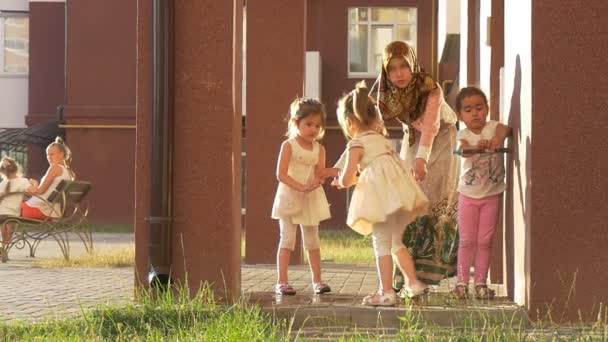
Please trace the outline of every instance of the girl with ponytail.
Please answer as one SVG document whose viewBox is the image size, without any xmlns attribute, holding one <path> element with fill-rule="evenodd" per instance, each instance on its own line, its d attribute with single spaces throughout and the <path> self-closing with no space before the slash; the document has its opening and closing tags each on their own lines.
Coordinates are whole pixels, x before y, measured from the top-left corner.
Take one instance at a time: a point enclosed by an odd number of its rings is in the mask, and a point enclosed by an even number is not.
<svg viewBox="0 0 608 342">
<path fill-rule="evenodd" d="M 339 102 L 337 113 L 340 126 L 349 141 L 345 150 L 346 162 L 338 177 L 332 184 L 339 188 L 347 188 L 355 185 L 348 212 L 347 223 L 352 229 L 364 235 L 372 234 L 373 245 L 380 282 L 379 290 L 365 297 L 363 301 L 363 305 L 380 306 L 391 306 L 395 304 L 396 294 L 392 286 L 393 262 L 392 256 L 394 256 L 398 266 L 408 279 L 407 290 L 410 297 L 417 296 L 427 291 L 427 286 L 417 278 L 413 259 L 401 239 L 406 226 L 417 216 L 425 212 L 428 204 L 428 199 L 417 184 L 412 175 L 394 150 L 390 142 L 382 133 L 382 121 L 374 105 L 368 96 L 369 90 L 364 82 L 357 84 L 356 89 L 343 96 Z"/>
<path fill-rule="evenodd" d="M 33 196 L 28 200 L 22 204 L 22 216 L 40 220 L 46 220 L 59 217 L 61 213 L 60 203 L 51 204 L 47 202 L 48 197 L 62 180 L 73 180 L 75 175 L 70 166 L 72 156 L 69 148 L 60 137 L 57 137 L 54 142 L 48 145 L 46 151 L 47 159 L 49 163 L 49 167 L 40 182 L 39 186 L 32 185 L 26 190 L 30 193 L 38 196 Z"/>
</svg>

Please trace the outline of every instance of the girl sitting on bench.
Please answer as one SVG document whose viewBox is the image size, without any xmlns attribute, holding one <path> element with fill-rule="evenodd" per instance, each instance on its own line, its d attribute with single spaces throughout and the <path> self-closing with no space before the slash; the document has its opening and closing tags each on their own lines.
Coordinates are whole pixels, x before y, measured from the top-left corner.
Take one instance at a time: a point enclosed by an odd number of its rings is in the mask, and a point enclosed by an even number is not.
<svg viewBox="0 0 608 342">
<path fill-rule="evenodd" d="M 37 196 L 33 196 L 22 204 L 22 217 L 44 220 L 60 217 L 61 209 L 59 203 L 50 204 L 47 200 L 49 196 L 56 188 L 59 183 L 63 180 L 72 180 L 76 177 L 70 167 L 71 157 L 71 152 L 69 148 L 60 137 L 57 137 L 53 143 L 49 144 L 46 150 L 47 159 L 49 163 L 49 167 L 42 178 L 39 186 L 31 185 L 26 191 Z"/>
</svg>

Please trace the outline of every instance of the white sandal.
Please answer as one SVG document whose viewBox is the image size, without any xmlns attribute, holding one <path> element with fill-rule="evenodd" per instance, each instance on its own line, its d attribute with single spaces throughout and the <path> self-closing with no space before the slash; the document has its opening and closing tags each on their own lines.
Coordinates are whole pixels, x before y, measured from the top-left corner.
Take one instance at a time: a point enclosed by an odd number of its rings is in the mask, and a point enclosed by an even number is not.
<svg viewBox="0 0 608 342">
<path fill-rule="evenodd" d="M 362 304 L 369 306 L 394 306 L 396 302 L 396 296 L 395 292 L 387 293 L 381 291 L 377 291 L 363 298 Z"/>
<path fill-rule="evenodd" d="M 424 294 L 429 292 L 429 287 L 426 285 L 419 286 L 421 285 L 417 286 L 409 287 L 403 287 L 401 291 L 399 293 L 399 297 L 404 298 L 413 298 Z"/>
</svg>

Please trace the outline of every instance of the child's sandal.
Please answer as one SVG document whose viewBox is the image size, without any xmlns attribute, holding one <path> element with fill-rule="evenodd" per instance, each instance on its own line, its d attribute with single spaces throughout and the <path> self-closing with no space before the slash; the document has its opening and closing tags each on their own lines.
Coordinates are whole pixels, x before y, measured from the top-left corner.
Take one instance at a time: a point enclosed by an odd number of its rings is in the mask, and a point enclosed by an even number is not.
<svg viewBox="0 0 608 342">
<path fill-rule="evenodd" d="M 275 293 L 278 295 L 295 295 L 296 293 L 295 289 L 290 285 L 286 283 L 284 284 L 276 284 L 275 287 Z"/>
<path fill-rule="evenodd" d="M 459 284 L 455 286 L 455 288 L 450 291 L 453 297 L 457 299 L 467 299 L 468 297 L 468 288 L 466 285 L 462 284 Z"/>
<path fill-rule="evenodd" d="M 476 299 L 493 299 L 495 296 L 495 291 L 491 289 L 489 289 L 487 285 L 483 284 L 475 285 Z"/>
<path fill-rule="evenodd" d="M 429 287 L 426 285 L 418 285 L 420 286 L 409 287 L 405 286 L 399 291 L 398 296 L 403 299 L 408 298 L 412 299 L 429 293 Z"/>
<path fill-rule="evenodd" d="M 386 293 L 379 291 L 380 292 L 375 292 L 363 298 L 362 304 L 369 306 L 394 306 L 396 302 L 396 297 L 395 293 Z"/>
<path fill-rule="evenodd" d="M 331 292 L 331 290 L 330 286 L 325 283 L 313 283 L 313 290 L 314 294 L 321 294 Z"/>
</svg>

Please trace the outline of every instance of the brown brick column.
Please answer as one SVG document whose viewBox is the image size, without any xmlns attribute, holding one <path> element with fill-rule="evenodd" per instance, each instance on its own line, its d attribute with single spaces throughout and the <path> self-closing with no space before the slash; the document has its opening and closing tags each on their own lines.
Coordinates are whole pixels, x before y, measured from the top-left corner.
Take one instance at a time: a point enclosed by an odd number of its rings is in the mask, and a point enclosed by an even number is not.
<svg viewBox="0 0 608 342">
<path fill-rule="evenodd" d="M 550 303 L 552 317 L 579 322 L 579 313 L 584 320 L 596 322 L 601 302 L 605 310 L 608 299 L 608 212 L 607 208 L 608 164 L 606 157 L 608 146 L 606 104 L 608 66 L 599 51 L 608 51 L 608 28 L 605 24 L 605 18 L 608 13 L 608 3 L 600 0 L 585 1 L 584 6 L 568 3 L 564 6 L 556 6 L 553 1 L 536 0 L 531 2 L 531 71 L 522 69 L 530 73 L 533 85 L 531 89 L 532 105 L 532 137 L 531 156 L 533 185 L 530 199 L 533 208 L 530 233 L 530 273 L 529 277 L 530 311 L 545 313 Z M 576 25 L 556 25 L 556 23 L 576 23 Z"/>
<path fill-rule="evenodd" d="M 173 104 L 171 111 L 174 128 L 172 147 L 172 173 L 173 191 L 171 200 L 173 213 L 172 234 L 172 278 L 179 280 L 187 278 L 191 290 L 196 291 L 202 282 L 213 283 L 216 294 L 222 296 L 240 293 L 240 203 L 241 107 L 241 72 L 240 55 L 242 24 L 242 0 L 216 2 L 211 0 L 197 1 L 174 1 L 173 52 Z M 138 42 L 137 153 L 136 242 L 137 274 L 140 280 L 148 274 L 148 256 L 149 226 L 143 219 L 149 215 L 150 190 L 150 157 L 152 98 L 152 2 L 140 0 L 138 4 Z"/>
<path fill-rule="evenodd" d="M 306 0 L 267 1 L 255 0 L 247 3 L 247 96 L 246 115 L 247 133 L 245 150 L 247 167 L 246 234 L 246 263 L 274 263 L 279 236 L 278 222 L 270 218 L 272 204 L 277 184 L 276 175 L 276 163 L 279 150 L 287 127 L 284 119 L 291 101 L 298 95 L 303 96 L 306 7 Z M 302 261 L 302 249 L 298 247 L 292 255 L 292 262 L 298 263 Z"/>
</svg>

